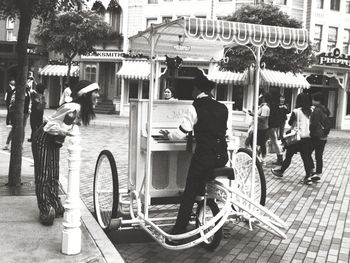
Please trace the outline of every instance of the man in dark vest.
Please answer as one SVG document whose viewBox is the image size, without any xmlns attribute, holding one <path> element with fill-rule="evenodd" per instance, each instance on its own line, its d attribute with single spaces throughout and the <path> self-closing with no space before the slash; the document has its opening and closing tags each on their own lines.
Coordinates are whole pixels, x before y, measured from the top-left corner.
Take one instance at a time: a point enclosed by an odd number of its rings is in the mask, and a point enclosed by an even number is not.
<svg viewBox="0 0 350 263">
<path fill-rule="evenodd" d="M 205 187 L 208 180 L 209 173 L 212 169 L 225 166 L 228 160 L 227 150 L 226 135 L 228 114 L 228 110 L 226 106 L 216 101 L 210 93 L 215 84 L 202 75 L 198 77 L 194 80 L 194 88 L 192 94 L 194 101 L 188 113 L 184 117 L 182 122 L 178 129 L 171 133 L 166 130 L 161 131 L 162 134 L 172 140 L 185 138 L 187 134 L 193 131 L 196 142 L 196 148 L 191 160 L 184 192 L 182 198 L 175 226 L 172 231 L 172 234 L 180 234 L 186 232 L 186 228 L 191 215 L 196 196 L 203 196 L 205 191 Z"/>
</svg>

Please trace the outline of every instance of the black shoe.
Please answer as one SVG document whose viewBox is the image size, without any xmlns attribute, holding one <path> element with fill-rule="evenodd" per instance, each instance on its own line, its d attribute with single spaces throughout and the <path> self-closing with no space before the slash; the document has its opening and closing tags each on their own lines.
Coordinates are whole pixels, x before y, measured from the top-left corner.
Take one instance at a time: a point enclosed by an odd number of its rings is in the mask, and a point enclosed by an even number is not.
<svg viewBox="0 0 350 263">
<path fill-rule="evenodd" d="M 283 171 L 282 173 L 280 169 L 272 168 L 271 170 L 272 174 L 278 177 L 283 177 Z"/>
<path fill-rule="evenodd" d="M 40 217 L 39 219 L 41 224 L 46 225 L 44 226 L 49 226 L 53 225 L 53 224 L 55 217 L 55 211 L 53 207 L 50 207 L 49 211 L 45 213 L 40 212 Z"/>
<path fill-rule="evenodd" d="M 30 138 L 26 140 L 29 142 L 32 142 L 32 139 Z"/>
<path fill-rule="evenodd" d="M 312 183 L 312 181 L 310 177 L 305 177 L 303 181 L 303 183 L 307 185 L 311 185 Z"/>
<path fill-rule="evenodd" d="M 320 178 L 319 174 L 315 174 L 317 173 L 313 174 L 310 178 L 312 182 L 319 182 L 321 178 Z"/>
</svg>

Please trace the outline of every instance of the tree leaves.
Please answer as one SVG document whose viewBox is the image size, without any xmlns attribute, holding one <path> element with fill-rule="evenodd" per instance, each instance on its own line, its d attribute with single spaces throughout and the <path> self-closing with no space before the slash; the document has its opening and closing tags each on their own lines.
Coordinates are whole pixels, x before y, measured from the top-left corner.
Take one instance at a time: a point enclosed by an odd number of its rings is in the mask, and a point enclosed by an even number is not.
<svg viewBox="0 0 350 263">
<path fill-rule="evenodd" d="M 279 7 L 269 4 L 261 4 L 259 5 L 251 5 L 243 6 L 230 16 L 223 19 L 227 20 L 237 22 L 278 26 L 285 27 L 301 28 L 303 23 L 293 18 L 291 18 L 280 10 Z M 307 48 L 301 52 L 297 52 L 296 48 L 288 49 L 284 49 L 280 47 L 274 48 L 266 48 L 264 55 L 261 60 L 261 63 L 264 63 L 267 69 L 278 70 L 284 72 L 291 72 L 296 73 L 304 71 L 302 70 L 316 62 L 316 59 L 310 43 Z M 252 52 L 246 47 L 242 46 L 238 46 L 230 49 L 226 53 L 229 59 L 227 63 L 223 59 L 220 63 L 221 68 L 225 68 L 226 70 L 242 72 L 255 62 Z"/>
</svg>

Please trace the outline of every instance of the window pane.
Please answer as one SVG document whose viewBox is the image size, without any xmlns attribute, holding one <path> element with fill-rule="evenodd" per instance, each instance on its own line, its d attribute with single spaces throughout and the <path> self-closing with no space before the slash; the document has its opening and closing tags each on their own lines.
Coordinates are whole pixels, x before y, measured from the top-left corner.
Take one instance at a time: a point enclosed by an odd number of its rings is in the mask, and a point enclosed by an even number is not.
<svg viewBox="0 0 350 263">
<path fill-rule="evenodd" d="M 138 81 L 134 81 L 132 79 L 129 83 L 129 99 L 134 98 L 136 98 L 137 100 L 138 96 Z"/>
<path fill-rule="evenodd" d="M 328 41 L 336 41 L 337 39 L 337 28 L 335 27 L 329 27 L 328 37 Z"/>
<path fill-rule="evenodd" d="M 9 29 L 14 29 L 14 26 L 15 20 L 10 18 L 7 18 L 6 23 L 6 28 Z"/>
<path fill-rule="evenodd" d="M 345 11 L 346 13 L 350 13 L 350 1 L 348 0 L 345 2 Z"/>
<path fill-rule="evenodd" d="M 147 28 L 151 26 L 151 24 L 156 24 L 157 23 L 157 19 L 155 18 L 148 18 L 146 21 L 146 26 Z"/>
<path fill-rule="evenodd" d="M 322 25 L 315 25 L 315 39 L 321 39 L 322 37 Z"/>
<path fill-rule="evenodd" d="M 142 99 L 148 99 L 149 97 L 149 80 L 144 80 L 142 86 Z"/>
<path fill-rule="evenodd" d="M 331 0 L 330 3 L 331 4 L 330 7 L 331 10 L 338 11 L 340 10 L 340 0 Z"/>
<path fill-rule="evenodd" d="M 7 30 L 7 36 L 6 37 L 7 41 L 13 41 L 13 30 Z"/>
<path fill-rule="evenodd" d="M 287 4 L 287 0 L 276 0 L 275 4 L 284 5 L 286 5 Z"/>
<path fill-rule="evenodd" d="M 323 0 L 316 0 L 316 8 L 323 9 Z"/>
<path fill-rule="evenodd" d="M 233 106 L 233 110 L 237 110 L 241 111 L 243 108 L 243 96 L 244 86 L 242 85 L 235 85 L 233 86 L 232 97 L 232 101 L 235 102 Z"/>
<path fill-rule="evenodd" d="M 151 4 L 157 4 L 158 2 L 158 0 L 148 0 L 148 3 Z"/>
<path fill-rule="evenodd" d="M 217 86 L 216 99 L 220 101 L 226 101 L 228 100 L 227 96 L 228 86 L 224 84 L 218 84 Z"/>
</svg>

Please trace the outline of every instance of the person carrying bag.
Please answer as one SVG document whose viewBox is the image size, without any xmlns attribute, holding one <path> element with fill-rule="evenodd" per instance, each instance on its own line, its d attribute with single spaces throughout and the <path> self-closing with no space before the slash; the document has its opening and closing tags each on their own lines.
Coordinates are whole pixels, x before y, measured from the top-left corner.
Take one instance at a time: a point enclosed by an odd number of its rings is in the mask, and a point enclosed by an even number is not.
<svg viewBox="0 0 350 263">
<path fill-rule="evenodd" d="M 284 172 L 289 166 L 291 162 L 292 158 L 295 153 L 299 152 L 303 161 L 305 172 L 305 176 L 303 182 L 308 185 L 312 183 L 311 174 L 313 163 L 311 156 L 311 151 L 312 147 L 309 129 L 311 110 L 311 104 L 310 100 L 309 95 L 305 93 L 302 93 L 297 96 L 296 103 L 296 109 L 294 109 L 290 118 L 289 123 L 292 127 L 293 133 L 294 135 L 289 137 L 290 144 L 286 143 L 286 156 L 284 160 L 280 169 L 270 169 L 275 176 L 282 177 Z"/>
</svg>

